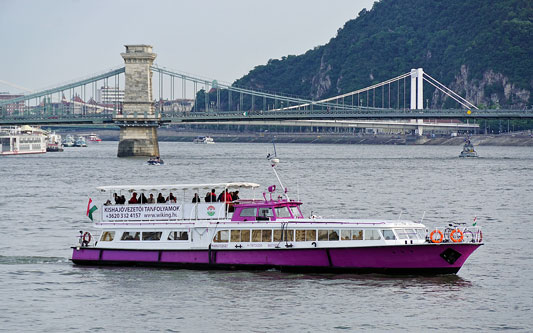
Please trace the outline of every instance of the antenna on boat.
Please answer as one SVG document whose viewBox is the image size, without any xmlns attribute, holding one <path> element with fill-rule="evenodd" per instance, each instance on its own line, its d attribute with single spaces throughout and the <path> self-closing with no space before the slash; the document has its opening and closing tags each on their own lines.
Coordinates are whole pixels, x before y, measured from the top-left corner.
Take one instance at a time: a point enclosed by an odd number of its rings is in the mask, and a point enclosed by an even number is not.
<svg viewBox="0 0 533 333">
<path fill-rule="evenodd" d="M 426 210 L 425 212 L 424 210 L 423 215 L 421 219 L 420 223 L 422 223 L 425 216 Z"/>
<path fill-rule="evenodd" d="M 275 142 L 273 141 L 274 152 L 274 156 L 269 153 L 267 155 L 267 160 L 269 161 L 277 179 L 282 189 L 287 200 L 289 200 L 289 198 L 287 194 L 288 190 L 287 189 L 282 183 L 280 178 L 275 168 L 280 162 L 279 158 L 277 157 L 277 153 L 275 145 Z"/>
</svg>

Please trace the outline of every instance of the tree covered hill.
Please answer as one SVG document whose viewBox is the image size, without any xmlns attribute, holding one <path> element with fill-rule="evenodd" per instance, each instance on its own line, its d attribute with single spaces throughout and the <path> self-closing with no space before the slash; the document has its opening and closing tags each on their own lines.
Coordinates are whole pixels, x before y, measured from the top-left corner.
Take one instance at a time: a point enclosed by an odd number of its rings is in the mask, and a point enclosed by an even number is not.
<svg viewBox="0 0 533 333">
<path fill-rule="evenodd" d="M 382 0 L 375 3 L 371 10 L 362 10 L 356 19 L 348 21 L 326 45 L 316 47 L 301 55 L 269 60 L 267 64 L 256 67 L 243 77 L 235 81 L 236 86 L 280 92 L 316 99 L 328 97 L 366 87 L 407 72 L 412 68 L 422 67 L 424 71 L 477 105 L 489 107 L 531 107 L 533 103 L 533 0 L 500 0 L 496 1 L 478 0 Z M 426 85 L 424 97 L 433 107 L 460 107 L 452 101 Z"/>
</svg>

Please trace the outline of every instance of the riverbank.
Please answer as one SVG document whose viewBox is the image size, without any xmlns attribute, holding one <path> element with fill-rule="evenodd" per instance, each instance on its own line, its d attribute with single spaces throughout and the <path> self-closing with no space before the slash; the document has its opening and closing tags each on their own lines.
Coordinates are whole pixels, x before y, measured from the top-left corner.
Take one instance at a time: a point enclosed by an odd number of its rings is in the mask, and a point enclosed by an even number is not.
<svg viewBox="0 0 533 333">
<path fill-rule="evenodd" d="M 367 144 L 390 145 L 448 145 L 458 146 L 463 144 L 465 138 L 462 136 L 453 137 L 447 136 L 438 136 L 434 137 L 428 136 L 400 135 L 374 134 L 360 134 L 352 135 L 332 133 L 276 133 L 272 132 L 264 133 L 207 132 L 185 131 L 176 131 L 175 129 L 159 128 L 158 133 L 159 141 L 182 142 L 192 142 L 195 137 L 209 135 L 217 142 L 229 142 L 262 143 L 275 141 L 281 143 L 303 143 L 326 144 Z M 473 135 L 470 139 L 475 146 L 533 146 L 533 138 L 528 132 L 518 132 L 493 135 Z M 111 129 L 95 129 L 90 131 L 97 133 L 104 141 L 119 141 L 119 130 Z M 59 130 L 61 134 L 65 133 L 76 133 L 72 129 L 70 132 Z"/>
</svg>

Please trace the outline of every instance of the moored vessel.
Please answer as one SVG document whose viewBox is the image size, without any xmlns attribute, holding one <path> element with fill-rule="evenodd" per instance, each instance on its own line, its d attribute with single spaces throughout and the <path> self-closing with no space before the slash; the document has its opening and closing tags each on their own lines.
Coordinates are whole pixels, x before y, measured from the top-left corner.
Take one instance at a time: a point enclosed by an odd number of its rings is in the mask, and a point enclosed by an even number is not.
<svg viewBox="0 0 533 333">
<path fill-rule="evenodd" d="M 18 126 L 0 127 L 0 155 L 18 155 L 27 154 L 46 153 L 46 137 L 41 129 L 25 125 L 20 127 Z"/>
<path fill-rule="evenodd" d="M 87 145 L 85 137 L 81 136 L 78 136 L 74 142 L 73 148 L 74 147 L 87 147 Z"/>
<path fill-rule="evenodd" d="M 193 143 L 202 144 L 215 144 L 214 139 L 209 136 L 197 136 L 193 141 Z"/>
<path fill-rule="evenodd" d="M 280 180 L 281 191 L 277 191 L 274 184 L 256 198 L 259 184 L 248 182 L 234 182 L 211 184 L 113 186 L 97 187 L 100 192 L 110 196 L 104 205 L 97 207 L 90 202 L 87 211 L 88 216 L 96 218 L 93 233 L 80 231 L 79 244 L 73 247 L 72 262 L 84 265 L 124 265 L 203 269 L 278 269 L 284 271 L 306 272 L 414 274 L 428 275 L 457 273 L 467 259 L 482 243 L 481 229 L 474 227 L 429 228 L 421 223 L 407 220 L 398 220 L 304 217 L 301 210 L 302 201 L 290 199 Z M 269 160 L 278 179 L 275 167 L 279 161 L 278 157 Z M 248 192 L 250 198 L 241 200 L 239 191 Z M 132 195 L 127 205 L 124 194 Z M 182 194 L 179 201 L 172 193 Z M 114 196 L 115 204 L 110 203 Z M 198 195 L 207 191 L 205 196 Z"/>
<path fill-rule="evenodd" d="M 47 140 L 46 145 L 47 143 L 46 150 L 48 152 L 60 152 L 64 151 L 63 143 L 62 142 L 61 135 L 56 133 L 55 131 L 51 132 L 48 132 L 46 136 L 47 136 Z"/>
<path fill-rule="evenodd" d="M 74 135 L 68 134 L 63 141 L 63 146 L 66 147 L 74 147 L 75 141 L 75 140 L 73 136 Z"/>
<path fill-rule="evenodd" d="M 90 133 L 88 137 L 88 141 L 94 143 L 98 143 L 102 141 L 102 139 L 96 134 L 94 133 Z"/>
</svg>

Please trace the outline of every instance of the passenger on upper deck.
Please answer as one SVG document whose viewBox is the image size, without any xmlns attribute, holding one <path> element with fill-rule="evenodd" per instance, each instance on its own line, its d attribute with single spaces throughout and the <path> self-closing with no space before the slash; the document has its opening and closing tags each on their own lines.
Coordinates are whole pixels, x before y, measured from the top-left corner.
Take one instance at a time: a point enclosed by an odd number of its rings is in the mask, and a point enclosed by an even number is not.
<svg viewBox="0 0 533 333">
<path fill-rule="evenodd" d="M 137 204 L 138 202 L 137 198 L 137 194 L 138 193 L 134 192 L 133 191 L 132 196 L 129 200 L 128 203 L 131 204 Z"/>
<path fill-rule="evenodd" d="M 120 204 L 124 204 L 126 203 L 126 199 L 124 195 L 121 195 L 120 198 Z"/>
<path fill-rule="evenodd" d="M 201 202 L 201 200 L 198 194 L 199 193 L 195 193 L 193 199 L 192 198 L 192 203 L 197 203 Z"/>
<path fill-rule="evenodd" d="M 120 198 L 117 193 L 114 193 L 113 195 L 115 203 L 116 204 L 120 204 Z"/>
<path fill-rule="evenodd" d="M 238 193 L 239 193 L 238 189 L 237 191 L 235 191 L 231 193 L 232 197 L 232 201 L 235 201 L 240 199 Z"/>
<path fill-rule="evenodd" d="M 219 196 L 219 197 L 218 201 L 223 202 L 231 202 L 232 200 L 232 196 L 228 191 L 226 188 Z"/>
<path fill-rule="evenodd" d="M 111 201 L 109 199 L 103 204 L 106 206 L 112 205 Z"/>
<path fill-rule="evenodd" d="M 163 193 L 159 193 L 157 199 L 157 203 L 165 203 L 166 201 L 162 194 Z"/>
<path fill-rule="evenodd" d="M 141 204 L 145 204 L 149 201 L 148 200 L 143 192 L 140 197 L 140 200 L 139 200 Z"/>
<path fill-rule="evenodd" d="M 151 192 L 150 194 L 147 202 L 151 204 L 155 203 L 155 199 L 153 194 Z"/>
<path fill-rule="evenodd" d="M 176 197 L 175 198 L 173 194 L 171 191 L 169 195 L 166 199 L 166 202 L 176 203 L 177 200 Z"/>
<path fill-rule="evenodd" d="M 217 197 L 215 191 L 215 189 L 212 189 L 210 193 L 208 192 L 205 197 L 205 202 L 216 202 Z"/>
</svg>

